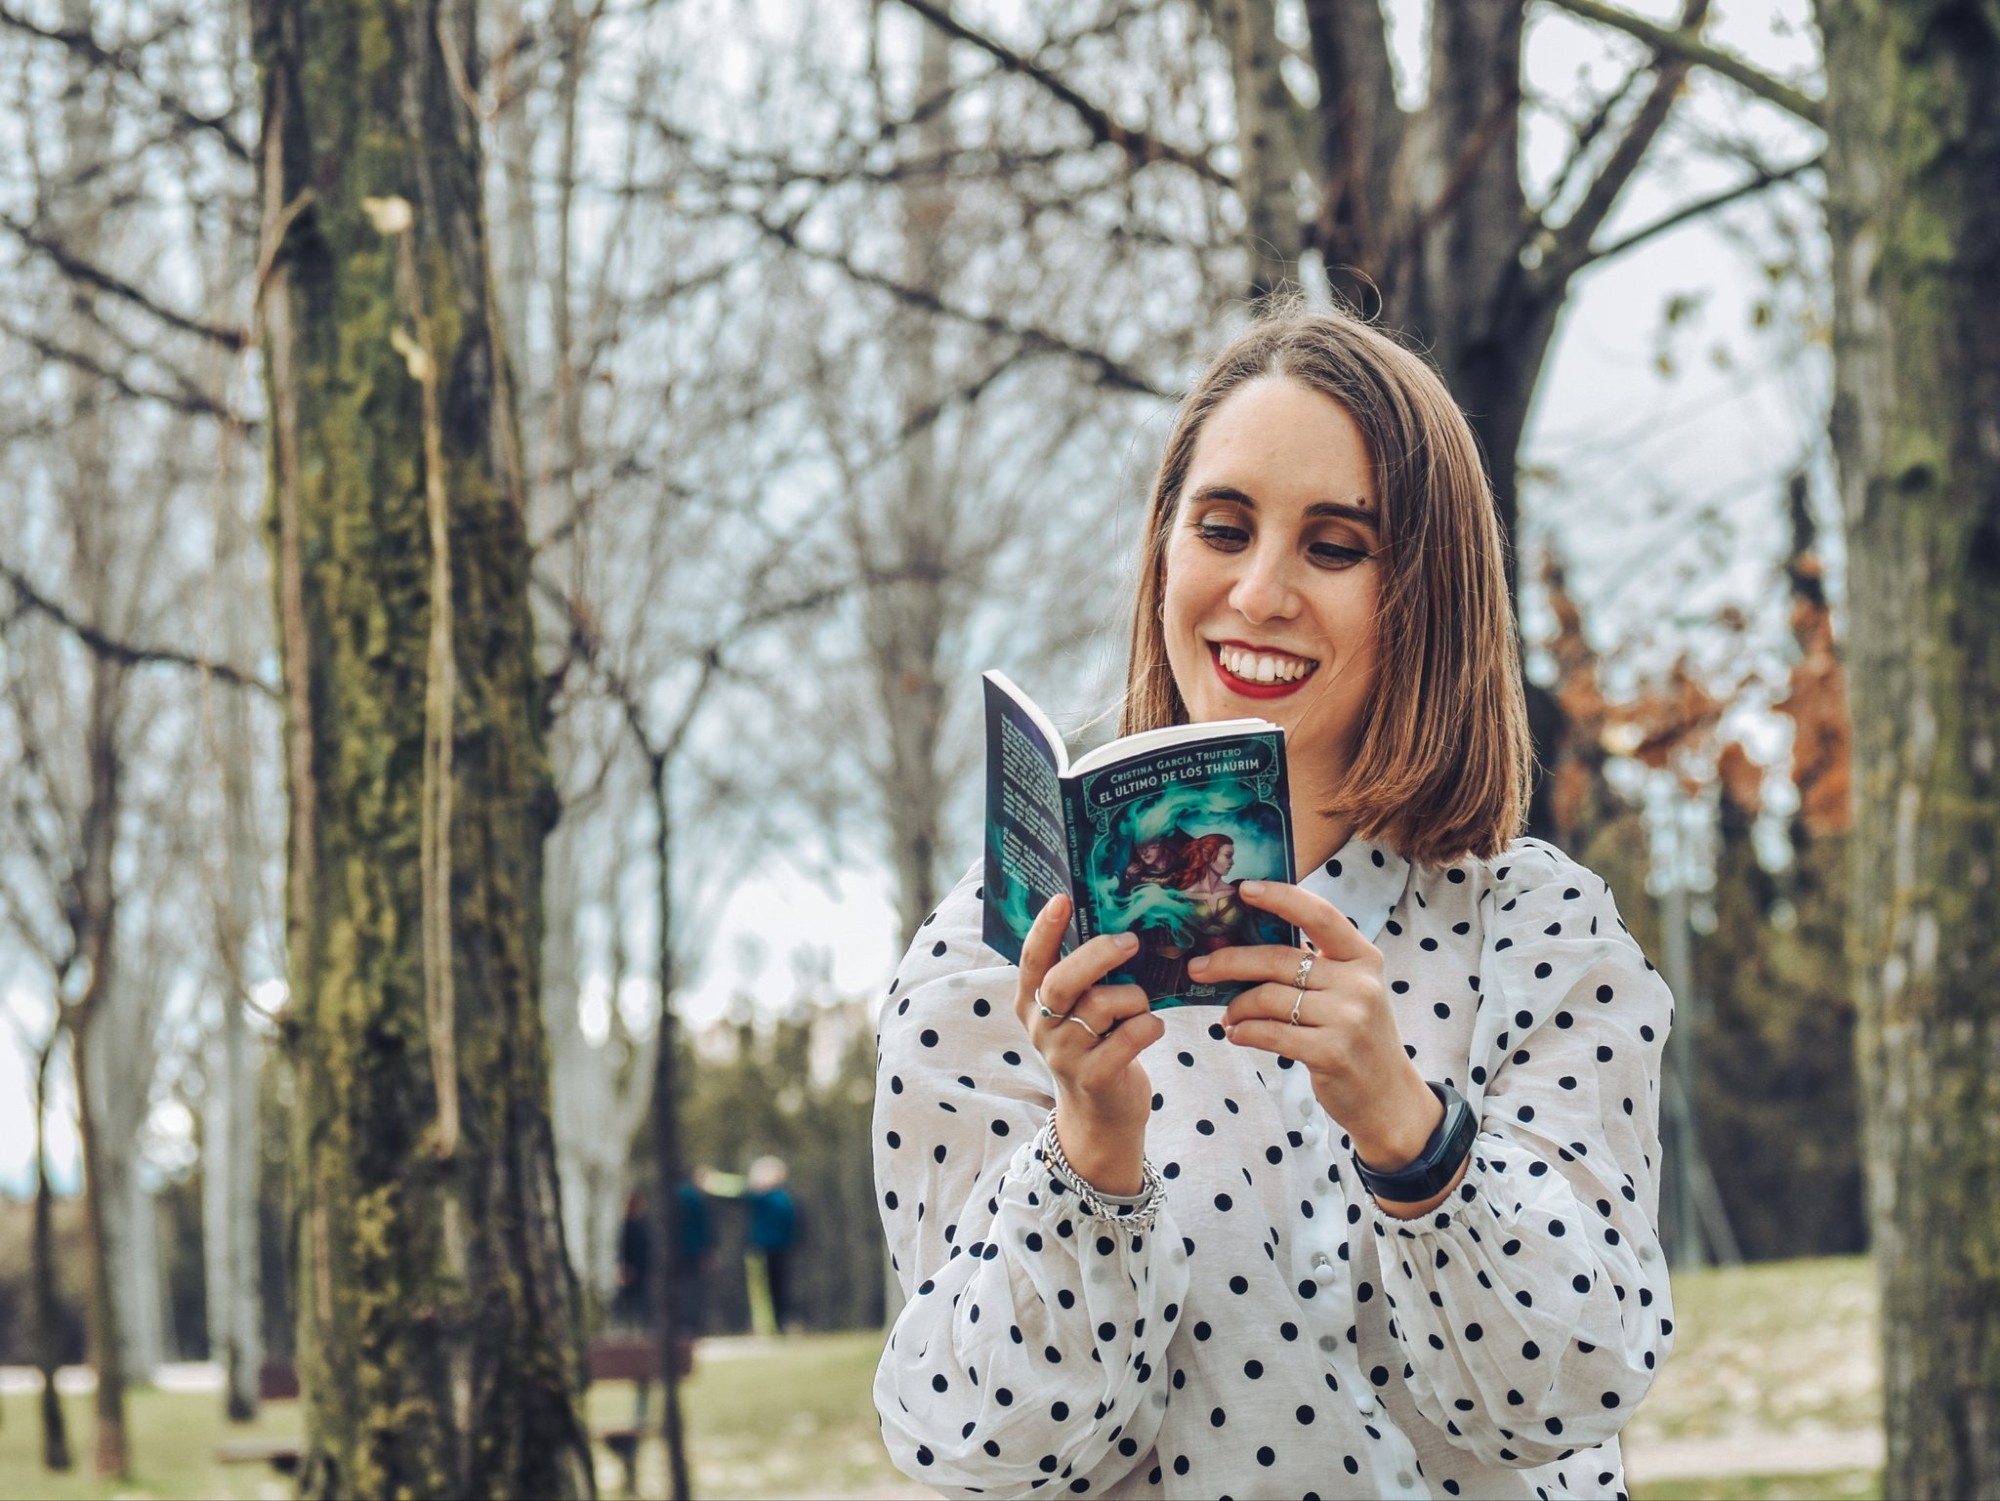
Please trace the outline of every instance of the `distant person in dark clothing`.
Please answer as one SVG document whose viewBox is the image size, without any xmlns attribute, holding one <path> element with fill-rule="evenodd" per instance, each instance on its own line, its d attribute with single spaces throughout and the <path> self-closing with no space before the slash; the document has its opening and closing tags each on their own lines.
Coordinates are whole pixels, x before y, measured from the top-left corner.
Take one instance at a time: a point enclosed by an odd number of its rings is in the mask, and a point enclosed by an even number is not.
<svg viewBox="0 0 2000 1501">
<path fill-rule="evenodd" d="M 789 1260 L 798 1227 L 795 1201 L 784 1186 L 788 1171 L 782 1159 L 767 1155 L 753 1162 L 748 1172 L 749 1252 L 753 1265 L 760 1262 L 769 1296 L 769 1328 L 758 1332 L 780 1333 L 794 1322 L 790 1295 Z"/>
<path fill-rule="evenodd" d="M 635 1188 L 628 1197 L 617 1245 L 617 1286 L 610 1312 L 612 1326 L 640 1332 L 650 1332 L 653 1325 L 651 1290 L 652 1279 L 651 1226 L 645 1194 Z"/>
<path fill-rule="evenodd" d="M 689 1341 L 704 1333 L 707 1308 L 705 1285 L 712 1260 L 714 1236 L 707 1195 L 691 1181 L 684 1177 L 677 1187 L 676 1212 L 676 1252 L 672 1272 L 676 1333 Z"/>
</svg>

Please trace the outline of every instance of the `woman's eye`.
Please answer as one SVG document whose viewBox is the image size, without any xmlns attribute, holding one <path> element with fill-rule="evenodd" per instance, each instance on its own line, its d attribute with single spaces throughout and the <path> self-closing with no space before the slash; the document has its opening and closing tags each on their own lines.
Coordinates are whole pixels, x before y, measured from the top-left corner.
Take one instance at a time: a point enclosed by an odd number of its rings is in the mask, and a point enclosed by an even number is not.
<svg viewBox="0 0 2000 1501">
<path fill-rule="evenodd" d="M 1350 567 L 1367 560 L 1372 555 L 1368 551 L 1332 543 L 1316 543 L 1308 550 L 1314 561 L 1324 567 L 1335 569 Z"/>
<path fill-rule="evenodd" d="M 1206 543 L 1221 550 L 1234 550 L 1247 544 L 1249 539 L 1246 531 L 1237 527 L 1213 521 L 1196 523 L 1193 530 Z"/>
</svg>

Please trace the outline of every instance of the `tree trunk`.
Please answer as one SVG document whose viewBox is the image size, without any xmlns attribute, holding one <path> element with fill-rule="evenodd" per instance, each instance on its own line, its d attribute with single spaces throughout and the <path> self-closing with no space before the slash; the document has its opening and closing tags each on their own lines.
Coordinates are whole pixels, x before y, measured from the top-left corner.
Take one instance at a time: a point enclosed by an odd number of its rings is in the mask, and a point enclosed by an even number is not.
<svg viewBox="0 0 2000 1501">
<path fill-rule="evenodd" d="M 61 1033 L 53 1023 L 47 1043 L 37 1055 L 35 1081 L 35 1192 L 32 1234 L 35 1360 L 41 1377 L 40 1411 L 45 1469 L 64 1472 L 73 1466 L 65 1419 L 56 1386 L 56 1375 L 60 1362 L 59 1299 L 54 1262 L 53 1212 L 54 1190 L 48 1171 L 47 1150 L 48 1070 Z"/>
<path fill-rule="evenodd" d="M 211 1357 L 224 1368 L 224 1412 L 231 1422 L 248 1422 L 255 1418 L 259 1399 L 258 1372 L 262 1361 L 260 1263 L 258 1224 L 258 1144 L 256 1136 L 256 1044 L 242 1016 L 242 1001 L 233 993 L 225 998 L 222 1035 L 211 1051 L 211 1076 L 203 1139 L 204 1268 Z"/>
<path fill-rule="evenodd" d="M 107 1205 L 114 1191 L 96 1096 L 90 1052 L 90 1029 L 87 1019 L 71 1026 L 73 1068 L 78 1096 L 78 1121 L 86 1189 L 83 1197 L 87 1275 L 86 1314 L 90 1363 L 96 1374 L 94 1468 L 99 1476 L 127 1477 L 130 1470 L 124 1411 L 125 1368 L 116 1271 Z"/>
<path fill-rule="evenodd" d="M 948 578 L 955 518 L 940 459 L 940 424 L 927 418 L 941 391 L 936 329 L 929 319 L 905 310 L 897 364 L 900 404 L 907 432 L 885 504 L 873 515 L 863 510 L 875 497 L 857 494 L 853 525 L 861 546 L 866 589 L 863 614 L 887 745 L 880 788 L 889 829 L 901 943 L 907 943 L 938 901 L 943 810 L 949 779 L 941 761 L 947 693 L 941 658 L 945 634 L 954 620 Z M 947 229 L 953 209 L 952 188 L 939 174 L 910 176 L 901 189 L 904 280 L 935 295 L 943 290 L 948 272 Z M 944 98 L 950 89 L 950 42 L 934 27 L 922 33 L 917 98 L 926 101 Z M 934 108 L 917 125 L 918 153 L 925 159 L 945 159 L 954 143 L 949 108 Z"/>
<path fill-rule="evenodd" d="M 133 963 L 129 953 L 94 988 L 87 1015 L 76 1023 L 89 1037 L 76 1054 L 79 1071 L 88 1067 L 95 1210 L 100 1220 L 108 1274 L 115 1292 L 119 1365 L 126 1379 L 149 1381 L 165 1357 L 162 1322 L 163 1296 L 155 1206 L 139 1172 L 139 1143 L 150 1108 L 150 1088 L 157 1061 L 154 976 Z"/>
<path fill-rule="evenodd" d="M 582 1496 L 594 1488 L 582 1416 L 578 1299 L 561 1232 L 539 988 L 542 843 L 551 813 L 542 706 L 533 658 L 518 439 L 493 304 L 482 217 L 471 12 L 436 0 L 346 8 L 319 0 L 258 0 L 252 41 L 263 82 L 264 325 L 291 825 L 287 902 L 297 1201 L 299 1351 L 307 1434 L 302 1493 Z"/>
<path fill-rule="evenodd" d="M 96 656 L 91 661 L 85 747 L 90 789 L 82 823 L 73 930 L 84 976 L 80 994 L 65 1006 L 64 1022 L 69 1032 L 83 1162 L 89 1358 L 96 1372 L 94 1466 L 97 1475 L 128 1478 L 131 1469 L 124 1410 L 124 1348 L 108 1209 L 129 1165 L 129 1146 L 107 1122 L 107 1108 L 98 1098 L 105 1075 L 94 1058 L 94 1043 L 108 1003 L 114 1001 L 117 894 L 112 868 L 121 803 L 122 768 L 116 739 L 124 670 Z M 102 604 L 101 556 L 85 582 L 95 611 Z"/>
<path fill-rule="evenodd" d="M 675 1075 L 677 1056 L 672 1000 L 678 980 L 674 946 L 679 934 L 674 920 L 672 788 L 668 756 L 648 746 L 649 784 L 655 812 L 656 958 L 660 997 L 652 1096 L 653 1144 L 657 1175 L 651 1272 L 663 1394 L 662 1431 L 667 1452 L 671 1501 L 685 1501 L 692 1494 L 678 1378 L 679 1314 L 675 1285 L 679 1240 L 679 1189 L 684 1171 L 680 1145 L 680 1097 Z"/>
<path fill-rule="evenodd" d="M 217 905 L 216 944 L 224 959 L 220 1031 L 211 1048 L 203 1148 L 204 1269 L 211 1357 L 223 1366 L 225 1416 L 234 1423 L 253 1420 L 259 1400 L 258 1373 L 263 1359 L 260 1264 L 257 1099 L 261 1046 L 248 1025 L 249 977 L 261 903 L 260 880 L 266 849 L 259 835 L 255 783 L 258 750 L 252 727 L 248 694 L 225 690 L 214 698 L 215 754 L 221 780 L 223 898 Z M 249 607 L 253 538 L 235 506 L 219 507 L 213 566 L 234 597 L 217 612 L 218 633 L 231 661 L 251 661 L 269 643 Z"/>
<path fill-rule="evenodd" d="M 1822 0 L 1827 56 L 1828 182 L 1834 255 L 1836 388 L 1832 425 L 1848 539 L 1855 758 L 1852 937 L 1872 1235 L 1881 1290 L 1888 1453 L 1884 1494 L 1909 1497 L 2000 1496 L 2000 1218 L 1992 1212 L 1991 1185 L 2000 1175 L 2000 1137 L 1991 1126 L 2000 1088 L 1991 1060 L 2000 1044 L 2000 785 L 2000 453 L 1991 430 L 2000 402 L 2000 37 L 1992 8 L 1930 0 Z"/>
</svg>

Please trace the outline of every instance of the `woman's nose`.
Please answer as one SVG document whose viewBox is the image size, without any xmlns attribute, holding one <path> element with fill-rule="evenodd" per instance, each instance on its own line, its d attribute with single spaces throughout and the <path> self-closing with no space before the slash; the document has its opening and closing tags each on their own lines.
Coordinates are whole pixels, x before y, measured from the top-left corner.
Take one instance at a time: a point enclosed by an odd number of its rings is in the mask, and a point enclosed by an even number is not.
<svg viewBox="0 0 2000 1501">
<path fill-rule="evenodd" d="M 1230 605 L 1252 622 L 1290 617 L 1298 609 L 1298 597 L 1290 576 L 1290 559 L 1279 549 L 1254 545 L 1240 556 L 1242 569 L 1230 594 Z"/>
</svg>

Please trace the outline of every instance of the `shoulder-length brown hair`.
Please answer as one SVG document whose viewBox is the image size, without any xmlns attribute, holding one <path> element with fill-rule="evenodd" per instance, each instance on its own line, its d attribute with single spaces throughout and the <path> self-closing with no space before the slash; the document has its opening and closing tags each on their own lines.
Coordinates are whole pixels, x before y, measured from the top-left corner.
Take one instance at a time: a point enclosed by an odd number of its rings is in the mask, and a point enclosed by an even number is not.
<svg viewBox="0 0 2000 1501">
<path fill-rule="evenodd" d="M 1532 764 L 1519 655 L 1494 498 L 1471 430 L 1437 374 L 1423 359 L 1350 316 L 1291 303 L 1269 312 L 1222 351 L 1186 397 L 1172 428 L 1151 497 L 1137 594 L 1122 734 L 1186 722 L 1189 714 L 1169 668 L 1162 618 L 1166 555 L 1196 441 L 1209 416 L 1231 393 L 1266 375 L 1285 377 L 1335 400 L 1350 414 L 1367 440 L 1382 514 L 1377 672 L 1346 781 L 1323 811 L 1422 864 L 1449 864 L 1469 854 L 1490 858 L 1522 830 Z"/>
</svg>

